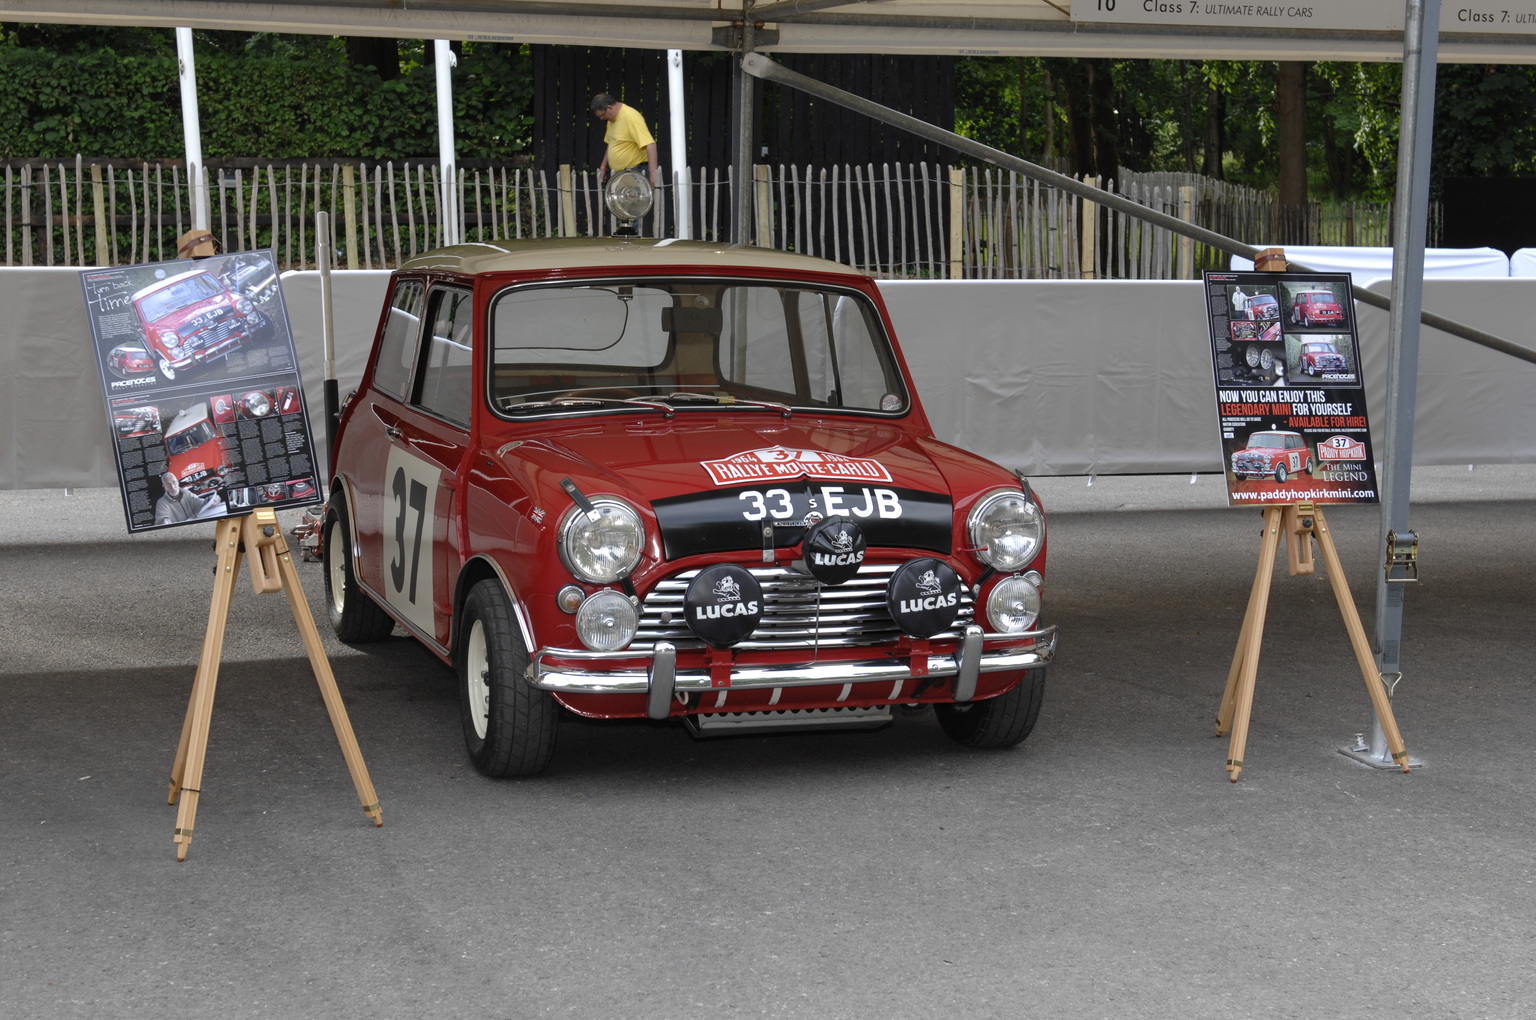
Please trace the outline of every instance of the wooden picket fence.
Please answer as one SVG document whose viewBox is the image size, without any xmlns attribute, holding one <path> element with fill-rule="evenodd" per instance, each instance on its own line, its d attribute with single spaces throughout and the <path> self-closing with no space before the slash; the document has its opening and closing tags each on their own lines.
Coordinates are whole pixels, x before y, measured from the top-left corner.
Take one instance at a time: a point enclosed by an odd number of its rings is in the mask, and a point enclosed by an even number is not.
<svg viewBox="0 0 1536 1020">
<path fill-rule="evenodd" d="M 750 231 L 756 244 L 830 258 L 882 277 L 992 279 L 1049 278 L 1178 279 L 1226 266 L 1228 256 L 1141 220 L 996 168 L 914 164 L 753 167 Z M 436 162 L 418 161 L 269 164 L 247 161 L 206 169 L 211 229 L 223 251 L 273 248 L 283 270 L 314 267 L 316 212 L 327 212 L 334 229 L 333 265 L 343 268 L 384 269 L 445 243 L 443 182 Z M 21 161 L 3 167 L 3 266 L 119 265 L 175 258 L 177 238 L 192 225 L 192 195 L 185 168 L 175 163 L 120 165 L 77 158 L 66 162 Z M 1106 186 L 1135 201 L 1251 244 L 1390 244 L 1391 206 L 1367 203 L 1280 208 L 1268 194 L 1190 175 L 1124 173 Z M 475 165 L 458 167 L 454 182 L 462 240 L 477 241 L 612 233 L 614 226 L 594 174 L 562 167 L 556 175 L 522 166 Z M 656 209 L 637 228 L 646 236 L 676 236 L 684 219 L 691 237 L 723 242 L 732 236 L 735 178 L 730 169 L 702 169 L 658 189 Z M 1439 233 L 1438 206 L 1432 213 L 1431 246 Z"/>
</svg>

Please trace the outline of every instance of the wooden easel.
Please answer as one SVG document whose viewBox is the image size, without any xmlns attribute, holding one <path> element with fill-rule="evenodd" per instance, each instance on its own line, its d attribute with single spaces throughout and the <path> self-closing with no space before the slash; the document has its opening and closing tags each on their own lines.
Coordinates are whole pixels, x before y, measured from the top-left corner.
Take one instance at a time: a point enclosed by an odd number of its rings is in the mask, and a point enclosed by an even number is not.
<svg viewBox="0 0 1536 1020">
<path fill-rule="evenodd" d="M 1344 576 L 1334 542 L 1321 508 L 1308 502 L 1289 505 L 1267 505 L 1264 510 L 1264 530 L 1258 567 L 1216 723 L 1216 735 L 1232 731 L 1226 767 L 1232 782 L 1237 782 L 1243 768 L 1247 733 L 1250 721 L 1258 660 L 1271 580 L 1282 535 L 1290 535 L 1287 548 L 1289 575 L 1309 575 L 1315 572 L 1311 541 L 1315 538 L 1378 720 L 1386 737 L 1393 760 L 1407 773 L 1411 764 L 1393 714 L 1388 696 Z"/>
<path fill-rule="evenodd" d="M 248 516 L 220 520 L 216 533 L 217 564 L 216 577 L 205 640 L 171 774 L 168 804 L 180 802 L 174 836 L 178 861 L 184 861 L 192 838 L 208 738 L 216 681 L 229 609 L 242 558 L 247 553 L 253 587 L 258 595 L 284 589 L 363 809 L 378 827 L 383 825 L 382 813 L 279 524 L 273 509 L 258 509 Z"/>
</svg>

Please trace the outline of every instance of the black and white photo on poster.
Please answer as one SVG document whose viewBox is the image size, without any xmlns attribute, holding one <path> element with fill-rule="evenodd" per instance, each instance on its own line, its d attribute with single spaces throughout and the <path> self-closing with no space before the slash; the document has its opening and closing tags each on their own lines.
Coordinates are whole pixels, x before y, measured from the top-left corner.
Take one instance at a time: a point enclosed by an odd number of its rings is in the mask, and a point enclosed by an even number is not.
<svg viewBox="0 0 1536 1020">
<path fill-rule="evenodd" d="M 248 513 L 256 505 L 303 505 L 318 501 L 313 445 L 289 322 L 272 251 L 255 251 L 199 259 L 81 271 L 81 278 L 113 439 L 129 532 Z"/>
<path fill-rule="evenodd" d="M 1205 273 L 1215 389 L 1229 504 L 1252 504 L 1377 502 L 1379 498 L 1348 275 L 1244 272 Z M 1255 305 L 1262 306 L 1264 318 L 1248 317 Z"/>
</svg>

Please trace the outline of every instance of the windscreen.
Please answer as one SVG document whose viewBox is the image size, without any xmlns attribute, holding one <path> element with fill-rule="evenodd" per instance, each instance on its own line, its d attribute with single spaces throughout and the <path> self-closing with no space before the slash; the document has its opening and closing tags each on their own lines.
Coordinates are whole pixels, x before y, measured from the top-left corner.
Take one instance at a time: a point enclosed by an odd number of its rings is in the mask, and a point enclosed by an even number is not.
<svg viewBox="0 0 1536 1020">
<path fill-rule="evenodd" d="M 223 293 L 223 289 L 210 274 L 199 274 L 147 295 L 139 302 L 143 318 L 152 322 L 181 308 Z"/>
<path fill-rule="evenodd" d="M 873 306 L 859 292 L 782 282 L 677 279 L 511 287 L 494 298 L 490 315 L 492 390 L 499 408 L 571 398 L 707 399 L 772 401 L 798 408 L 828 408 L 881 413 L 905 412 L 908 401 L 888 339 Z"/>
</svg>

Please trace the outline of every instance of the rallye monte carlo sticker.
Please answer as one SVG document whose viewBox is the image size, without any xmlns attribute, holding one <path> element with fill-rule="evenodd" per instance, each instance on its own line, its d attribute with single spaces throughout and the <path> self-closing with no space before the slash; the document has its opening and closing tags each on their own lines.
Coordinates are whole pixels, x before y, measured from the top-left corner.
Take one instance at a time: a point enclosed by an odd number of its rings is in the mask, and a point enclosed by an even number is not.
<svg viewBox="0 0 1536 1020">
<path fill-rule="evenodd" d="M 740 453 L 724 459 L 701 462 L 716 485 L 738 485 L 750 482 L 811 477 L 888 483 L 893 480 L 888 470 L 877 460 L 851 457 L 815 450 L 791 450 L 780 446 Z"/>
</svg>

